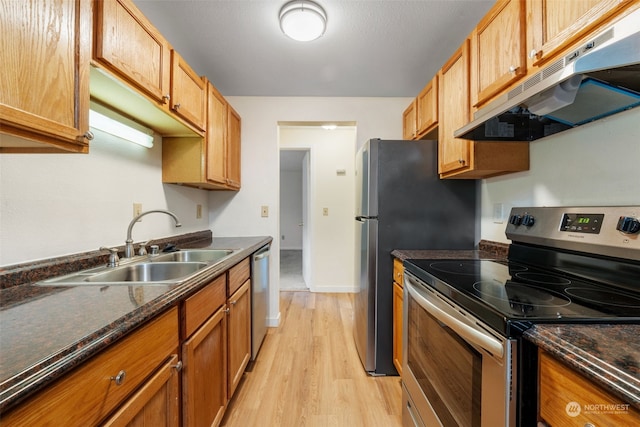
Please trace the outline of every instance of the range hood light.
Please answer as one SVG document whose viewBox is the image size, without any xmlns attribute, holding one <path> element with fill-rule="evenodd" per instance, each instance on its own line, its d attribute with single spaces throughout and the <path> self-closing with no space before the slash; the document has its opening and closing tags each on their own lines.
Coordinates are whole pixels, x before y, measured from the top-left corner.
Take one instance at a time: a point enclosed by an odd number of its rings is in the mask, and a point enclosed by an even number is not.
<svg viewBox="0 0 640 427">
<path fill-rule="evenodd" d="M 147 148 L 152 148 L 154 139 L 153 132 L 134 122 L 118 115 L 118 114 L 96 104 L 92 103 L 89 117 L 90 127 L 104 132 L 122 139 Z M 118 117 L 116 119 L 109 116 Z"/>
<path fill-rule="evenodd" d="M 577 75 L 543 92 L 526 103 L 530 113 L 542 116 L 548 114 L 573 103 L 574 101 L 582 80 L 582 75 Z"/>
</svg>

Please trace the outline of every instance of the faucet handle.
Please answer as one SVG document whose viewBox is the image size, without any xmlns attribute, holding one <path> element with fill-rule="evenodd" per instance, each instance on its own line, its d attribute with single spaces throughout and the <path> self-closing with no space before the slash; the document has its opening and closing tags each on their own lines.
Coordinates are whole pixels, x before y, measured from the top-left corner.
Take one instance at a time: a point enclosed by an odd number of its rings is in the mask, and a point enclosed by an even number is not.
<svg viewBox="0 0 640 427">
<path fill-rule="evenodd" d="M 142 256 L 147 255 L 147 251 L 146 246 L 152 241 L 150 240 L 149 240 L 145 242 L 142 242 L 139 244 L 138 255 Z"/>
<path fill-rule="evenodd" d="M 106 250 L 110 252 L 109 258 L 108 262 L 107 267 L 115 267 L 119 265 L 118 249 L 116 248 L 102 247 L 98 248 L 101 250 Z"/>
</svg>

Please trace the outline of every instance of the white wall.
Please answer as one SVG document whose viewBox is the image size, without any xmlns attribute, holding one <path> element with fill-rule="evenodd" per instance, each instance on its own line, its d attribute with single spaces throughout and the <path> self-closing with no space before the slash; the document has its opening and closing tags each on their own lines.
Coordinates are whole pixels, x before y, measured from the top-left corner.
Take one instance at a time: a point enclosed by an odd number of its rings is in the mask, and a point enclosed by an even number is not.
<svg viewBox="0 0 640 427">
<path fill-rule="evenodd" d="M 352 121 L 357 123 L 357 140 L 358 146 L 370 138 L 400 139 L 402 134 L 402 113 L 410 102 L 411 98 L 328 98 L 294 97 L 226 97 L 242 117 L 242 189 L 238 194 L 228 193 L 213 193 L 209 194 L 210 222 L 215 235 L 237 236 L 256 235 L 270 235 L 274 237 L 270 277 L 272 285 L 270 291 L 268 319 L 270 325 L 277 325 L 279 321 L 279 295 L 278 274 L 280 242 L 277 238 L 279 234 L 279 166 L 278 121 Z M 267 219 L 260 216 L 260 208 L 263 204 L 269 206 L 270 215 Z"/>
<path fill-rule="evenodd" d="M 308 275 L 305 280 L 311 291 L 320 292 L 352 292 L 356 290 L 354 265 L 355 255 L 355 175 L 356 131 L 355 127 L 340 127 L 334 130 L 305 127 L 285 127 L 280 127 L 279 138 L 279 148 L 308 148 L 310 160 L 308 208 L 307 228 L 309 248 L 303 252 L 304 261 L 309 268 Z M 337 170 L 345 170 L 345 175 L 338 175 Z M 326 208 L 329 215 L 323 215 Z"/>
<path fill-rule="evenodd" d="M 303 223 L 303 208 L 302 186 L 303 178 L 301 170 L 280 170 L 280 239 L 281 249 L 298 250 L 302 250 L 302 228 L 299 224 Z"/>
<path fill-rule="evenodd" d="M 484 180 L 482 184 L 482 208 L 481 235 L 483 239 L 497 241 L 508 242 L 504 234 L 506 223 L 499 224 L 493 223 L 493 206 L 497 203 L 503 203 L 506 218 L 512 206 L 565 206 L 640 205 L 640 107 L 626 112 L 530 143 L 530 171 Z"/>
<path fill-rule="evenodd" d="M 169 209 L 179 217 L 184 226 L 175 228 L 170 217 L 160 214 L 151 214 L 135 225 L 132 236 L 135 242 L 208 229 L 208 218 L 196 219 L 196 205 L 201 204 L 205 213 L 208 209 L 208 199 L 205 191 L 161 183 L 161 141 L 157 140 L 153 149 L 144 148 L 95 131 L 96 137 L 90 144 L 90 154 L 0 154 L 0 265 L 4 266 L 34 260 L 93 250 L 106 245 L 124 245 L 127 227 L 133 216 L 133 202 L 142 203 L 143 211 L 154 209 Z"/>
</svg>

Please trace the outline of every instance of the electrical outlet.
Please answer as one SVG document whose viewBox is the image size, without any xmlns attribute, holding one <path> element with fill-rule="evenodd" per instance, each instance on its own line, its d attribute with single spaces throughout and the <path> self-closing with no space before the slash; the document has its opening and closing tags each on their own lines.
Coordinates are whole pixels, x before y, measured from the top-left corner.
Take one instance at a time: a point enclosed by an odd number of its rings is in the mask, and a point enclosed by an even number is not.
<svg viewBox="0 0 640 427">
<path fill-rule="evenodd" d="M 502 224 L 504 221 L 504 207 L 502 203 L 495 203 L 493 207 L 493 222 L 498 224 Z"/>
<path fill-rule="evenodd" d="M 329 215 L 329 211 L 328 208 L 324 207 L 326 208 L 323 208 L 323 216 L 327 216 Z"/>
<path fill-rule="evenodd" d="M 141 214 L 142 212 L 142 204 L 140 203 L 133 203 L 133 216 L 134 218 Z M 142 220 L 140 219 L 136 222 L 140 222 Z"/>
<path fill-rule="evenodd" d="M 202 206 L 201 204 L 197 204 L 196 209 L 196 219 L 201 219 L 202 217 Z"/>
<path fill-rule="evenodd" d="M 268 206 L 262 206 L 261 209 L 261 216 L 266 218 L 267 217 L 269 216 L 269 210 Z"/>
</svg>

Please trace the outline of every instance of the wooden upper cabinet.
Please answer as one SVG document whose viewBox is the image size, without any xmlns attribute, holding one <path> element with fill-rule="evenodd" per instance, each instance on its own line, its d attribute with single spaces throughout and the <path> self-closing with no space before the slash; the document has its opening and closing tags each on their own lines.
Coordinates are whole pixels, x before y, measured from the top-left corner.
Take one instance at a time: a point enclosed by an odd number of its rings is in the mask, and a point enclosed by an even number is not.
<svg viewBox="0 0 640 427">
<path fill-rule="evenodd" d="M 241 118 L 237 112 L 232 108 L 230 104 L 227 104 L 227 121 L 228 125 L 227 132 L 227 152 L 226 156 L 227 166 L 227 184 L 229 188 L 239 190 L 241 185 Z"/>
<path fill-rule="evenodd" d="M 170 78 L 171 50 L 167 41 L 144 16 L 130 0 L 104 0 L 96 2 L 95 16 L 96 20 L 95 27 L 96 32 L 94 58 L 109 70 L 143 92 L 157 102 L 161 104 L 167 104 L 171 96 L 170 89 Z"/>
<path fill-rule="evenodd" d="M 23 0 L 19 1 L 4 1 L 0 3 L 0 62 L 2 69 L 0 73 L 0 152 L 88 152 L 89 76 L 89 66 L 91 47 L 91 0 Z"/>
<path fill-rule="evenodd" d="M 530 0 L 526 2 L 527 8 L 527 53 L 529 61 L 534 65 L 540 65 L 589 33 L 606 20 L 632 4 L 637 0 L 591 0 L 569 1 L 545 0 Z"/>
<path fill-rule="evenodd" d="M 206 180 L 221 185 L 226 185 L 227 173 L 227 107 L 228 103 L 212 84 L 208 84 L 208 122 L 206 132 Z"/>
<path fill-rule="evenodd" d="M 417 132 L 416 109 L 416 102 L 414 99 L 411 103 L 403 113 L 403 139 L 408 140 L 412 140 L 416 138 Z"/>
<path fill-rule="evenodd" d="M 170 105 L 172 110 L 181 117 L 186 120 L 200 130 L 204 130 L 206 121 L 206 80 L 198 75 L 175 50 L 171 50 L 171 92 Z"/>
<path fill-rule="evenodd" d="M 438 76 L 439 84 L 439 142 L 438 146 L 439 166 L 439 171 L 441 175 L 470 167 L 470 140 L 454 138 L 453 132 L 469 122 L 469 42 L 468 38 L 462 45 L 445 64 L 439 72 Z"/>
<path fill-rule="evenodd" d="M 526 42 L 525 5 L 522 0 L 499 0 L 481 21 L 471 34 L 471 103 L 473 107 L 478 107 L 500 91 L 525 75 L 527 71 L 526 56 Z"/>
<path fill-rule="evenodd" d="M 422 138 L 430 134 L 438 126 L 438 76 L 436 75 L 422 90 L 415 100 L 416 110 L 416 121 L 417 127 L 416 134 L 417 138 Z"/>
</svg>

